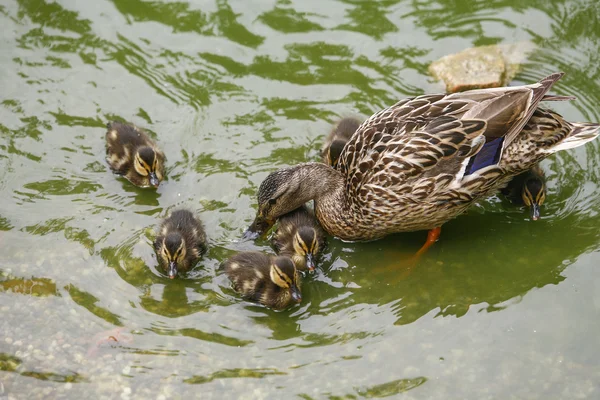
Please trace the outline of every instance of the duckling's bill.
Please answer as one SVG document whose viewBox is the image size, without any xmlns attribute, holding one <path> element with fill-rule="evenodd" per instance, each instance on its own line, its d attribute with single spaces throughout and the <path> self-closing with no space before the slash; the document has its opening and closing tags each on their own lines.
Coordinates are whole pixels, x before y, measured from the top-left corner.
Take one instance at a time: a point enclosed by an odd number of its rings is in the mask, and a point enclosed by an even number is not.
<svg viewBox="0 0 600 400">
<path fill-rule="evenodd" d="M 312 253 L 308 253 L 307 255 L 306 253 L 306 264 L 307 268 L 310 273 L 313 273 L 316 267 L 315 257 Z"/>
<path fill-rule="evenodd" d="M 292 300 L 297 303 L 300 303 L 302 300 L 302 296 L 300 290 L 296 285 L 292 285 L 290 288 Z"/>
<path fill-rule="evenodd" d="M 170 261 L 168 267 L 169 265 L 169 269 L 168 274 L 170 279 L 174 279 L 177 275 L 178 269 L 177 271 L 177 266 L 176 262 L 172 261 Z"/>
<path fill-rule="evenodd" d="M 532 203 L 530 207 L 530 214 L 531 218 L 533 221 L 537 221 L 540 217 L 540 205 L 536 203 Z"/>
<path fill-rule="evenodd" d="M 149 181 L 152 186 L 156 188 L 159 186 L 160 182 L 155 172 L 153 170 L 149 175 Z"/>
</svg>

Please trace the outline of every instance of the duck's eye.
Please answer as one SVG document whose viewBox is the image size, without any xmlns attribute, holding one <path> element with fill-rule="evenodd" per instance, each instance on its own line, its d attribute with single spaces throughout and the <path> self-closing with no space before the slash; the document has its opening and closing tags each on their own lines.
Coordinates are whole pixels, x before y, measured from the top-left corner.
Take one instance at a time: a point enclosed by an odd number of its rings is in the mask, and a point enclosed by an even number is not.
<svg viewBox="0 0 600 400">
<path fill-rule="evenodd" d="M 270 205 L 274 205 L 276 203 L 277 199 L 273 198 L 272 198 L 268 200 L 268 204 Z"/>
</svg>

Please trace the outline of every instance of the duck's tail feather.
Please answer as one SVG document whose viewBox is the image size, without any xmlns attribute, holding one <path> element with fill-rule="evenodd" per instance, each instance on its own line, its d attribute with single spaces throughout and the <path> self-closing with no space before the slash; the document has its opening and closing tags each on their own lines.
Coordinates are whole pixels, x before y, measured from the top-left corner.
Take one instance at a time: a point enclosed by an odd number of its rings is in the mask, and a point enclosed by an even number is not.
<svg viewBox="0 0 600 400">
<path fill-rule="evenodd" d="M 549 149 L 550 154 L 563 150 L 570 149 L 581 146 L 594 139 L 600 134 L 600 124 L 594 123 L 571 123 L 573 128 L 568 137 L 567 137 L 557 145 Z"/>
<path fill-rule="evenodd" d="M 566 101 L 575 100 L 578 98 L 575 96 L 569 96 L 555 95 L 551 95 L 548 94 L 544 95 L 541 101 Z"/>
</svg>

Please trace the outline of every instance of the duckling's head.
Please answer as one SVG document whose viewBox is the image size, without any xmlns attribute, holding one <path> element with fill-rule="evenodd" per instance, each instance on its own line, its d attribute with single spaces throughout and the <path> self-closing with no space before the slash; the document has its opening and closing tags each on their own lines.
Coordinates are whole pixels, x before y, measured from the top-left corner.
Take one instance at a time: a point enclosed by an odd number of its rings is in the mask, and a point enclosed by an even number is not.
<svg viewBox="0 0 600 400">
<path fill-rule="evenodd" d="M 154 187 L 158 187 L 162 178 L 160 171 L 161 163 L 153 147 L 145 146 L 139 148 L 136 152 L 134 160 L 134 167 L 137 173 L 147 178 L 150 185 Z"/>
<path fill-rule="evenodd" d="M 305 265 L 309 272 L 314 272 L 316 257 L 319 251 L 319 243 L 317 237 L 317 233 L 313 227 L 301 226 L 297 231 L 293 239 L 293 246 L 295 254 L 293 258 L 296 265 Z"/>
<path fill-rule="evenodd" d="M 331 144 L 328 149 L 326 157 L 327 159 L 327 164 L 335 168 L 339 160 L 339 158 L 344 147 L 348 140 L 342 139 L 335 139 Z"/>
<path fill-rule="evenodd" d="M 351 137 L 361 124 L 361 123 L 358 119 L 351 117 L 342 118 L 335 128 L 335 135 L 341 137 L 345 138 L 347 141 Z"/>
<path fill-rule="evenodd" d="M 296 272 L 296 268 L 292 260 L 287 257 L 281 256 L 275 258 L 270 269 L 270 277 L 273 283 L 284 289 L 288 289 L 291 297 L 294 302 L 299 303 L 302 299 L 299 285 L 297 281 L 298 274 Z"/>
<path fill-rule="evenodd" d="M 540 207 L 543 203 L 545 199 L 546 186 L 545 185 L 544 180 L 537 176 L 531 176 L 524 181 L 521 195 L 525 205 L 530 207 L 531 220 L 538 220 L 540 216 Z"/>
<path fill-rule="evenodd" d="M 167 270 L 170 279 L 174 279 L 177 275 L 179 266 L 183 265 L 186 255 L 186 250 L 185 241 L 182 235 L 178 232 L 169 232 L 164 238 L 160 246 L 160 250 L 158 253 L 163 265 Z"/>
</svg>

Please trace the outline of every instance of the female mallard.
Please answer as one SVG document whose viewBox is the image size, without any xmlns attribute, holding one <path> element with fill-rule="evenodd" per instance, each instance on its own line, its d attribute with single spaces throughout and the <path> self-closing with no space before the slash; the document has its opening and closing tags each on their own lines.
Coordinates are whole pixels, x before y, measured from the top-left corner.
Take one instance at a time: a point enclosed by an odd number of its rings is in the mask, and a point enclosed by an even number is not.
<svg viewBox="0 0 600 400">
<path fill-rule="evenodd" d="M 308 269 L 310 272 L 314 271 L 316 262 L 320 253 L 324 247 L 325 241 L 324 233 L 316 220 L 313 212 L 304 206 L 302 206 L 297 209 L 278 218 L 278 226 L 272 241 L 277 253 L 291 258 L 298 269 L 303 271 Z"/>
<path fill-rule="evenodd" d="M 506 187 L 502 189 L 502 193 L 515 204 L 520 205 L 525 205 L 530 208 L 530 213 L 531 219 L 535 221 L 539 219 L 540 215 L 540 207 L 544 202 L 546 195 L 545 174 L 539 165 L 535 165 L 529 170 L 513 177 Z"/>
<path fill-rule="evenodd" d="M 339 121 L 330 132 L 322 148 L 322 158 L 324 163 L 334 167 L 336 166 L 340 155 L 345 145 L 360 125 L 361 123 L 357 118 L 347 117 Z"/>
<path fill-rule="evenodd" d="M 301 299 L 301 278 L 293 262 L 290 258 L 282 256 L 276 257 L 255 251 L 249 251 L 236 254 L 223 263 L 223 267 L 227 275 L 232 282 L 235 290 L 248 300 L 255 301 L 274 309 L 284 309 L 293 302 L 299 303 Z"/>
<path fill-rule="evenodd" d="M 206 235 L 202 223 L 196 218 L 192 212 L 183 209 L 173 211 L 170 216 L 163 221 L 160 227 L 160 231 L 154 243 L 159 262 L 165 271 L 171 279 L 175 278 L 180 270 L 185 271 L 189 270 L 195 264 L 206 249 Z"/>
<path fill-rule="evenodd" d="M 136 186 L 143 187 L 153 186 L 158 187 L 164 176 L 164 166 L 165 158 L 164 154 L 150 138 L 147 134 L 137 127 L 133 125 L 125 124 L 118 122 L 111 122 L 107 124 L 106 143 L 106 158 L 111 170 L 118 174 L 123 176 Z"/>
<path fill-rule="evenodd" d="M 245 236 L 252 237 L 270 227 L 278 217 L 313 199 L 317 218 L 327 232 L 343 240 L 352 241 L 376 239 L 395 232 L 431 230 L 425 248 L 437 239 L 442 224 L 464 212 L 475 201 L 499 191 L 510 179 L 555 152 L 580 146 L 598 136 L 598 124 L 566 122 L 558 113 L 537 108 L 541 100 L 567 100 L 573 97 L 545 95 L 563 73 L 555 73 L 532 85 L 476 90 L 450 94 L 424 95 L 403 100 L 373 115 L 361 125 L 344 148 L 335 169 L 320 163 L 305 163 L 272 172 L 262 183 L 258 191 L 258 214 Z"/>
</svg>

